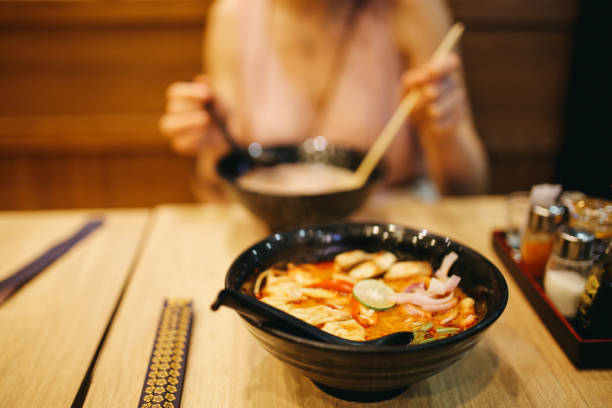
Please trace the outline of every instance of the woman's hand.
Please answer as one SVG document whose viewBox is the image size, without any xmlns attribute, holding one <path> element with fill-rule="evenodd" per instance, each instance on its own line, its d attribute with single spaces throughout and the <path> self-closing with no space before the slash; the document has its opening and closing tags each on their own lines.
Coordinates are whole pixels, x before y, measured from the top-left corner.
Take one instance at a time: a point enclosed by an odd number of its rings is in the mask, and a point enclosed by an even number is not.
<svg viewBox="0 0 612 408">
<path fill-rule="evenodd" d="M 168 87 L 166 96 L 167 101 L 165 114 L 160 119 L 159 126 L 161 133 L 169 139 L 172 147 L 178 153 L 189 155 L 197 155 L 204 146 L 209 134 L 213 129 L 208 113 L 204 109 L 205 104 L 214 100 L 212 89 L 205 76 L 197 76 L 193 82 L 175 82 Z"/>
<path fill-rule="evenodd" d="M 403 92 L 406 93 L 412 90 L 418 90 L 420 94 L 417 104 L 413 110 L 411 116 L 412 121 L 416 124 L 420 132 L 437 137 L 442 137 L 456 133 L 458 125 L 466 116 L 468 111 L 465 90 L 460 73 L 461 62 L 457 54 L 451 53 L 438 62 L 430 62 L 417 68 L 406 71 L 402 77 Z"/>
<path fill-rule="evenodd" d="M 467 193 L 479 193 L 485 190 L 488 176 L 486 158 L 483 147 L 474 128 L 468 103 L 461 68 L 460 58 L 457 54 L 453 53 L 436 62 L 430 62 L 406 72 L 402 77 L 403 92 L 416 90 L 421 94 L 411 116 L 411 120 L 417 127 L 421 148 L 424 154 L 427 173 L 436 184 L 439 190 L 444 194 Z"/>
<path fill-rule="evenodd" d="M 209 80 L 205 76 L 201 75 L 191 82 L 177 82 L 170 85 L 167 90 L 167 100 L 166 111 L 160 120 L 159 125 L 160 130 L 170 141 L 172 147 L 176 152 L 187 155 L 197 156 L 196 169 L 192 184 L 196 195 L 201 201 L 218 201 L 224 199 L 216 169 L 217 160 L 227 151 L 228 147 L 211 121 L 210 117 L 205 108 L 206 103 L 215 103 L 215 109 L 220 104 L 215 99 Z"/>
</svg>

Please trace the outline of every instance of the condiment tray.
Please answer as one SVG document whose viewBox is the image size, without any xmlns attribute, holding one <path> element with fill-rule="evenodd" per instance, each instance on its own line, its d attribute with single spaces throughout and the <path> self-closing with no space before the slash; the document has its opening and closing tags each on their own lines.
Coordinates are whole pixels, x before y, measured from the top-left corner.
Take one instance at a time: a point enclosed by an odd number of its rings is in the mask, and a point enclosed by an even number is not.
<svg viewBox="0 0 612 408">
<path fill-rule="evenodd" d="M 612 368 L 612 339 L 586 339 L 580 336 L 572 325 L 556 308 L 546 295 L 541 285 L 522 269 L 515 259 L 513 250 L 506 241 L 506 232 L 498 230 L 493 232 L 493 244 L 496 252 L 523 292 L 543 322 L 567 356 L 577 368 Z"/>
</svg>

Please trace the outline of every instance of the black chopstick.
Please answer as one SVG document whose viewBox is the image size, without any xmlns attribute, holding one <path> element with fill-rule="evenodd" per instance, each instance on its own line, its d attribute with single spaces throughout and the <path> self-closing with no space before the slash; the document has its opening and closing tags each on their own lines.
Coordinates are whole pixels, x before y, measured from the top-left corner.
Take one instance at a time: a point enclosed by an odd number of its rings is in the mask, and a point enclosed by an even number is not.
<svg viewBox="0 0 612 408">
<path fill-rule="evenodd" d="M 176 408 L 180 407 L 193 319 L 193 310 L 191 299 L 165 299 L 153 347 L 138 406 L 140 408 L 151 408 L 155 407 L 170 408 Z"/>
<path fill-rule="evenodd" d="M 26 283 L 41 272 L 64 254 L 80 241 L 103 224 L 103 219 L 96 219 L 87 223 L 73 235 L 67 239 L 55 245 L 37 258 L 4 280 L 0 282 L 0 305 Z"/>
</svg>

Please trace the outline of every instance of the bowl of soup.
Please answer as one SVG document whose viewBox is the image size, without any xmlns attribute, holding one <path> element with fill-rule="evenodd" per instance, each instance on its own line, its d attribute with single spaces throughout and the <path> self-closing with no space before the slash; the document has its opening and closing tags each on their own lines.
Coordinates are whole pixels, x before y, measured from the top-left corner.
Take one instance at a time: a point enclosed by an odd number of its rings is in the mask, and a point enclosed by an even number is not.
<svg viewBox="0 0 612 408">
<path fill-rule="evenodd" d="M 412 229 L 393 224 L 345 222 L 299 228 L 273 234 L 240 254 L 228 270 L 224 287 L 242 292 L 331 334 L 350 340 L 357 344 L 334 344 L 307 336 L 277 322 L 261 323 L 239 313 L 249 331 L 271 355 L 312 380 L 320 389 L 339 398 L 356 401 L 372 401 L 390 398 L 401 393 L 409 386 L 443 370 L 465 356 L 504 311 L 508 297 L 508 288 L 502 273 L 481 254 L 447 237 L 434 234 L 426 230 Z M 390 334 L 395 331 L 411 331 L 415 334 L 409 344 L 371 345 L 365 341 Z"/>
<path fill-rule="evenodd" d="M 272 230 L 276 230 L 342 219 L 357 210 L 365 201 L 375 186 L 382 178 L 384 171 L 381 164 L 376 168 L 365 183 L 356 187 L 345 187 L 361 161 L 365 153 L 354 150 L 326 145 L 318 149 L 302 146 L 276 146 L 264 148 L 261 154 L 268 158 L 268 165 L 262 166 L 256 164 L 246 156 L 233 151 L 219 160 L 216 170 L 234 196 L 254 214 L 265 221 Z"/>
</svg>

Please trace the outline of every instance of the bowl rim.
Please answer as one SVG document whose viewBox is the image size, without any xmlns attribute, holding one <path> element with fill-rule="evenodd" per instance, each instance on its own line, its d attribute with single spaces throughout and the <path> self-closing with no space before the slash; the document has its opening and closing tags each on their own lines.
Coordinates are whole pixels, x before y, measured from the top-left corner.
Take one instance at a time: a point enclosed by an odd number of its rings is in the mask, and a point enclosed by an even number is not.
<svg viewBox="0 0 612 408">
<path fill-rule="evenodd" d="M 382 181 L 387 171 L 386 167 L 383 161 L 379 162 L 364 184 L 358 187 L 344 190 L 315 194 L 293 194 L 289 195 L 264 193 L 244 188 L 236 181 L 238 177 L 232 177 L 221 170 L 222 164 L 232 157 L 240 157 L 240 153 L 232 150 L 219 158 L 215 166 L 216 173 L 222 180 L 233 188 L 242 193 L 251 195 L 276 199 L 317 199 L 329 197 L 340 196 L 350 194 L 372 186 L 377 183 Z M 279 145 L 263 146 L 263 151 L 270 151 L 284 149 L 295 151 L 299 151 L 299 144 L 294 145 L 290 144 L 283 144 Z M 345 146 L 333 145 L 334 148 L 351 154 L 355 154 L 365 156 L 366 151 L 358 150 Z M 299 161 L 290 163 L 298 163 Z"/>
<path fill-rule="evenodd" d="M 462 248 L 462 251 L 470 252 L 485 263 L 493 272 L 495 278 L 499 283 L 502 294 L 502 299 L 496 310 L 475 325 L 460 333 L 449 337 L 428 343 L 408 346 L 402 345 L 347 345 L 333 344 L 306 338 L 286 332 L 280 329 L 265 326 L 260 327 L 247 317 L 236 312 L 247 324 L 274 337 L 297 345 L 310 347 L 322 350 L 363 354 L 382 353 L 415 353 L 425 350 L 430 350 L 443 347 L 450 344 L 459 343 L 463 340 L 480 335 L 500 317 L 507 305 L 509 294 L 507 282 L 501 271 L 482 254 L 461 242 L 444 235 L 433 233 L 427 228 L 415 229 L 394 223 L 342 221 L 322 224 L 316 224 L 273 233 L 242 251 L 231 264 L 226 274 L 225 288 L 231 289 L 230 275 L 233 270 L 240 267 L 239 261 L 250 252 L 265 245 L 278 235 L 291 235 L 296 234 L 301 230 L 322 230 L 330 232 L 335 228 L 350 226 L 365 228 L 377 226 L 386 228 L 393 226 L 411 234 L 423 234 L 435 239 L 440 239 Z"/>
</svg>

